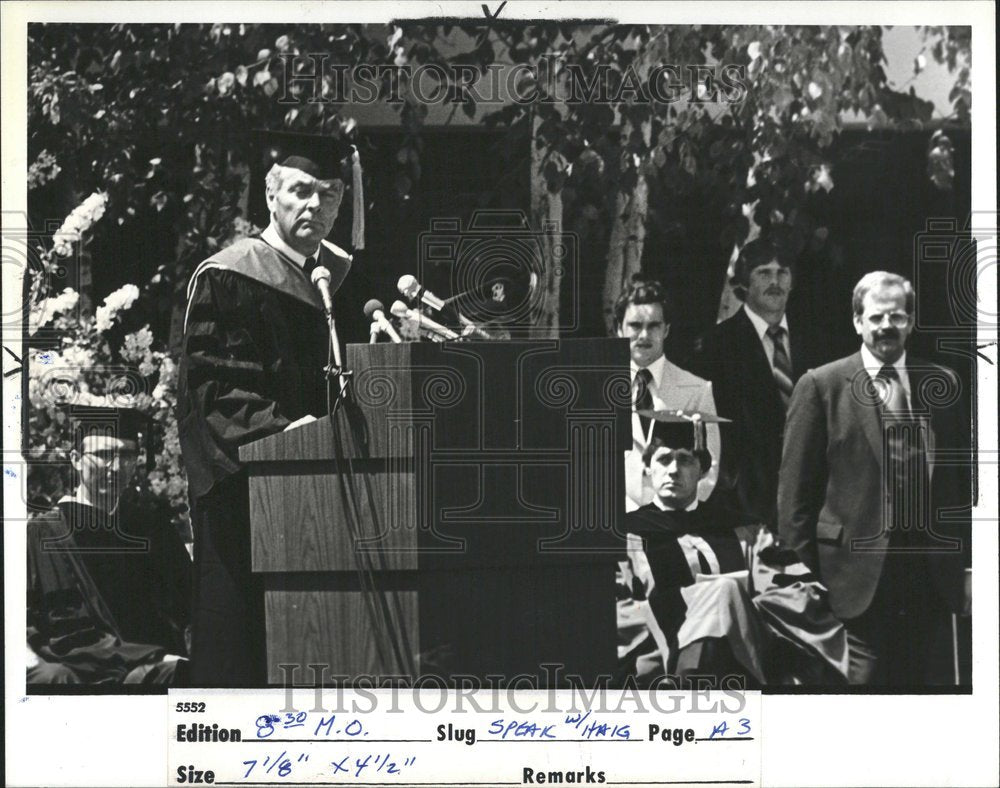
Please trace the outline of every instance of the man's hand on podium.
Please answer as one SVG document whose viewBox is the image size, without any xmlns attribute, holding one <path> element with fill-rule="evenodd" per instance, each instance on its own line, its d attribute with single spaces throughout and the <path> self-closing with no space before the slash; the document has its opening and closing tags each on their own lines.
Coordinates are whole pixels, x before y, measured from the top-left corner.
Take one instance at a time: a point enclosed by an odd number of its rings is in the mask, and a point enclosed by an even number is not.
<svg viewBox="0 0 1000 788">
<path fill-rule="evenodd" d="M 309 415 L 308 414 L 289 424 L 283 431 L 289 431 L 317 420 L 315 416 Z"/>
</svg>

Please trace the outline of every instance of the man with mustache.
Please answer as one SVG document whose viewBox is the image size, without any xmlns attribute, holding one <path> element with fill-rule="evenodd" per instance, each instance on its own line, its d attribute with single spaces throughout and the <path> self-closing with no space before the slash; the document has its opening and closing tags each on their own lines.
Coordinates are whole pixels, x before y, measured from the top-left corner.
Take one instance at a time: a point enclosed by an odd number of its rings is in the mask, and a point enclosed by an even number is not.
<svg viewBox="0 0 1000 788">
<path fill-rule="evenodd" d="M 847 628 L 851 683 L 918 688 L 928 683 L 944 683 L 941 675 L 932 675 L 930 657 L 949 611 L 968 613 L 972 596 L 965 567 L 969 548 L 968 512 L 971 501 L 969 430 L 959 379 L 951 369 L 908 356 L 905 343 L 913 329 L 915 296 L 911 283 L 897 275 L 877 270 L 862 277 L 853 292 L 854 326 L 863 343 L 858 353 L 804 373 L 795 387 L 788 414 L 780 475 L 778 506 L 780 539 L 814 570 L 828 590 L 830 607 Z"/>
<path fill-rule="evenodd" d="M 670 312 L 666 293 L 661 283 L 651 280 L 635 279 L 618 298 L 614 310 L 619 337 L 628 338 L 631 360 L 632 398 L 634 411 L 647 410 L 676 410 L 695 411 L 715 415 L 716 410 L 711 383 L 684 370 L 667 360 L 664 354 L 664 343 L 669 331 Z M 654 493 L 649 477 L 644 471 L 642 456 L 651 439 L 652 420 L 632 412 L 633 447 L 626 455 L 626 510 L 631 511 L 652 502 Z M 707 431 L 707 448 L 712 458 L 712 464 L 698 484 L 698 500 L 706 500 L 715 487 L 721 442 L 718 425 L 709 423 Z"/>
<path fill-rule="evenodd" d="M 808 366 L 811 356 L 802 331 L 790 331 L 786 308 L 793 284 L 793 263 L 782 247 L 762 237 L 750 242 L 740 251 L 732 282 L 735 294 L 744 300 L 744 305 L 736 314 L 713 327 L 703 339 L 692 366 L 695 372 L 712 382 L 719 415 L 733 420 L 723 436 L 725 452 L 719 473 L 719 486 L 724 489 L 734 489 L 741 510 L 774 529 L 776 525 L 776 493 L 785 415 L 795 381 Z"/>
<path fill-rule="evenodd" d="M 260 686 L 266 681 L 264 597 L 260 578 L 251 573 L 248 477 L 238 458 L 238 447 L 325 414 L 328 335 L 323 304 L 310 276 L 315 267 L 325 266 L 331 274 L 330 289 L 335 292 L 348 273 L 352 257 L 326 240 L 337 218 L 354 154 L 352 147 L 340 139 L 285 133 L 264 134 L 250 197 L 258 196 L 267 226 L 259 236 L 240 240 L 202 263 L 191 278 L 180 372 L 178 402 L 179 435 L 189 483 L 195 544 L 195 602 L 193 614 L 192 684 L 205 687 Z M 266 172 L 265 187 L 255 194 L 258 176 Z"/>
</svg>

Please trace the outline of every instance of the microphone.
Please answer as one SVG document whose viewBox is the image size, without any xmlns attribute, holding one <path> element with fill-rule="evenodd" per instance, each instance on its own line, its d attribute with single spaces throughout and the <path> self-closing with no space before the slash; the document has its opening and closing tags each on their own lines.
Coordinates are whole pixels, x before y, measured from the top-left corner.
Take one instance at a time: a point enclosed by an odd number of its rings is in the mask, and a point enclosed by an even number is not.
<svg viewBox="0 0 1000 788">
<path fill-rule="evenodd" d="M 311 272 L 311 280 L 314 286 L 319 290 L 326 314 L 332 319 L 333 308 L 330 290 L 331 272 L 324 266 L 318 266 Z"/>
<path fill-rule="evenodd" d="M 455 299 L 450 299 L 446 302 L 422 286 L 414 276 L 408 274 L 401 277 L 397 283 L 398 291 L 409 299 L 418 299 L 426 306 L 439 312 L 443 310 L 446 304 Z M 482 329 L 456 309 L 454 311 L 465 330 L 463 336 L 471 335 L 484 339 L 495 339 L 492 335 Z"/>
<path fill-rule="evenodd" d="M 384 333 L 395 343 L 401 343 L 401 338 L 389 320 L 385 316 L 383 303 L 376 299 L 371 299 L 365 305 L 363 310 L 366 317 L 372 321 L 373 333 L 377 330 Z"/>
<path fill-rule="evenodd" d="M 397 287 L 400 293 L 410 299 L 418 300 L 426 306 L 436 311 L 440 311 L 444 308 L 445 302 L 430 291 L 423 287 L 414 276 L 407 274 L 398 279 Z"/>
<path fill-rule="evenodd" d="M 402 301 L 396 300 L 391 307 L 391 313 L 397 317 L 415 322 L 419 327 L 445 339 L 458 339 L 459 335 L 454 331 L 421 314 L 418 310 L 409 309 Z"/>
<path fill-rule="evenodd" d="M 344 373 L 340 343 L 335 324 L 330 286 L 331 274 L 325 266 L 319 266 L 312 271 L 311 278 L 312 283 L 316 286 L 320 293 L 327 319 L 334 365 L 340 377 L 340 384 L 341 396 L 345 394 L 347 383 L 346 373 Z"/>
</svg>

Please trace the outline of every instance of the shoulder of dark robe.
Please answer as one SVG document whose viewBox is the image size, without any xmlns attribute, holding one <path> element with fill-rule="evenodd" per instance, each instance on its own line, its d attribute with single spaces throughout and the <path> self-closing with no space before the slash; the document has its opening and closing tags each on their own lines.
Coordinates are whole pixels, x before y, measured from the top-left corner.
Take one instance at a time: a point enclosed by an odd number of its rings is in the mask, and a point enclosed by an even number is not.
<svg viewBox="0 0 1000 788">
<path fill-rule="evenodd" d="M 131 669 L 159 657 L 164 652 L 160 646 L 125 642 L 119 636 L 116 623 L 83 564 L 74 553 L 75 542 L 71 525 L 58 507 L 31 520 L 27 528 L 27 640 L 32 649 L 45 661 L 62 664 L 69 668 L 85 683 L 120 682 Z"/>
<path fill-rule="evenodd" d="M 662 510 L 653 502 L 626 514 L 625 528 L 627 532 L 642 536 L 654 534 L 675 534 L 711 532 L 716 533 L 731 533 L 741 524 L 743 519 L 737 510 L 722 502 L 713 500 L 714 496 L 707 501 L 701 503 L 693 510 Z"/>
<path fill-rule="evenodd" d="M 294 298 L 318 310 L 323 310 L 323 305 L 317 290 L 301 268 L 260 238 L 245 238 L 227 247 L 201 263 L 192 276 L 188 288 L 188 300 L 190 300 L 197 280 L 205 271 L 222 269 L 243 276 Z M 331 274 L 330 290 L 334 293 L 346 277 L 351 265 L 351 256 L 344 250 L 326 241 L 322 241 L 317 264 L 327 267 Z"/>
</svg>

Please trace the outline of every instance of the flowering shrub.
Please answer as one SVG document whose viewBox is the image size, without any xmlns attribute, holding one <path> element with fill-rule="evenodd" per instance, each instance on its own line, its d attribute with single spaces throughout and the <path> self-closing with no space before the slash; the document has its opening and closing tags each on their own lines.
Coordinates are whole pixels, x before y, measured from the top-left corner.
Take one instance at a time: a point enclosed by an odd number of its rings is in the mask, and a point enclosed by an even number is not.
<svg viewBox="0 0 1000 788">
<path fill-rule="evenodd" d="M 107 195 L 102 192 L 94 192 L 83 203 L 73 210 L 53 236 L 54 251 L 58 256 L 65 257 L 71 254 L 72 244 L 80 239 L 104 214 L 107 202 Z"/>
<path fill-rule="evenodd" d="M 30 349 L 28 356 L 28 397 L 30 406 L 28 423 L 29 505 L 34 509 L 48 508 L 69 491 L 72 483 L 69 460 L 73 439 L 72 425 L 64 407 L 72 404 L 134 408 L 150 416 L 156 424 L 155 467 L 151 474 L 137 473 L 135 492 L 149 502 L 170 507 L 177 525 L 187 532 L 187 485 L 182 466 L 174 407 L 176 401 L 177 365 L 156 341 L 148 325 L 117 339 L 122 316 L 139 300 L 138 287 L 129 283 L 106 297 L 93 316 L 76 313 L 80 295 L 70 288 L 50 296 L 46 291 L 44 274 L 56 267 L 60 249 L 58 237 L 52 250 L 43 254 L 43 274 L 31 281 L 28 328 L 29 336 L 44 328 L 58 338 L 52 347 Z M 85 231 L 99 219 L 104 207 L 92 196 L 65 222 L 59 232 L 64 242 L 86 243 Z M 70 225 L 76 235 L 68 242 Z M 145 468 L 144 459 L 140 461 L 140 471 Z"/>
</svg>

